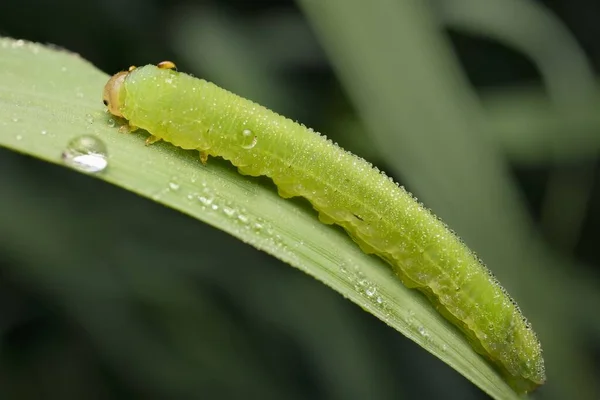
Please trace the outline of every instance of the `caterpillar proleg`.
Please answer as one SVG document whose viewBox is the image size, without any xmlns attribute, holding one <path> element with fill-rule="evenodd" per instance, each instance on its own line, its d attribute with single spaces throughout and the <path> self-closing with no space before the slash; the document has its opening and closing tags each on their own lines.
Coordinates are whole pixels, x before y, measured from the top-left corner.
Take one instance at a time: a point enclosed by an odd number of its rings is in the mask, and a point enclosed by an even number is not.
<svg viewBox="0 0 600 400">
<path fill-rule="evenodd" d="M 525 394 L 545 382 L 545 374 L 541 346 L 534 332 L 517 305 L 473 252 L 442 222 L 401 187 L 361 158 L 342 149 L 314 131 L 248 100 L 233 94 L 211 83 L 174 70 L 174 63 L 164 62 L 157 66 L 149 65 L 117 73 L 106 84 L 102 98 L 111 113 L 128 121 L 129 130 L 142 127 L 152 135 L 147 142 L 163 140 L 181 148 L 199 150 L 204 163 L 209 156 L 225 158 L 235 165 L 242 174 L 255 176 L 266 175 L 274 181 L 282 198 L 300 196 L 309 200 L 324 223 L 341 225 L 364 252 L 375 254 L 388 262 L 405 285 L 424 292 L 441 314 L 462 330 L 476 351 L 492 361 L 515 391 Z"/>
</svg>

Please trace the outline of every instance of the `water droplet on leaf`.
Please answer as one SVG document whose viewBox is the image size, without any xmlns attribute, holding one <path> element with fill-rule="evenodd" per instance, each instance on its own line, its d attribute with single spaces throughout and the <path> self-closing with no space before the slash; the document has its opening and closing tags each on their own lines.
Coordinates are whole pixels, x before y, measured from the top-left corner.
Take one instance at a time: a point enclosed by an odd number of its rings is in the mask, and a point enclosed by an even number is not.
<svg viewBox="0 0 600 400">
<path fill-rule="evenodd" d="M 90 173 L 95 173 L 103 171 L 108 166 L 108 154 L 106 146 L 102 141 L 94 136 L 83 135 L 70 140 L 62 154 L 62 159 L 65 164 L 80 171 Z"/>
</svg>

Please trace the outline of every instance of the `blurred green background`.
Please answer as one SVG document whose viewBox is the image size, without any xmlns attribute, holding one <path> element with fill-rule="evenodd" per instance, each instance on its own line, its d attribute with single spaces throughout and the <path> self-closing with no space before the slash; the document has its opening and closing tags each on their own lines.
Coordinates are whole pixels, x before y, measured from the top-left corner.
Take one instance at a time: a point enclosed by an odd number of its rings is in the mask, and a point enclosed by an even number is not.
<svg viewBox="0 0 600 400">
<path fill-rule="evenodd" d="M 593 0 L 562 1 L 405 0 L 193 1 L 107 0 L 102 2 L 5 0 L 0 3 L 0 35 L 58 45 L 78 53 L 109 74 L 128 66 L 174 60 L 180 70 L 196 74 L 313 127 L 390 173 L 451 226 L 480 255 L 518 302 L 538 333 L 546 353 L 548 383 L 534 395 L 540 399 L 600 399 L 600 280 L 597 244 L 600 237 L 600 182 L 597 153 L 600 146 L 600 99 L 597 82 L 600 53 L 600 4 Z M 485 394 L 430 354 L 312 278 L 212 228 L 132 194 L 74 172 L 0 149 L 0 399 L 185 399 L 208 398 L 319 399 L 486 398 Z"/>
</svg>

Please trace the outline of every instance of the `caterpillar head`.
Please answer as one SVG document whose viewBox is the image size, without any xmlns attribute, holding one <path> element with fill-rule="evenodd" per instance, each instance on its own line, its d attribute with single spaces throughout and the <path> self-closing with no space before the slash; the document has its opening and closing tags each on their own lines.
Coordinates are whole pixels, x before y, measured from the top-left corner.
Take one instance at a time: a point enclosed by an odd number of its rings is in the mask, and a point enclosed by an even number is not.
<svg viewBox="0 0 600 400">
<path fill-rule="evenodd" d="M 124 81 L 130 71 L 121 71 L 111 77 L 104 87 L 103 96 L 103 101 L 104 105 L 108 107 L 108 111 L 113 115 L 119 117 L 123 117 L 121 110 L 121 105 L 122 107 L 120 96 Z"/>
<path fill-rule="evenodd" d="M 103 96 L 103 104 L 108 107 L 108 111 L 113 115 L 119 117 L 124 117 L 121 111 L 123 100 L 121 96 L 121 93 L 125 79 L 136 67 L 131 65 L 127 71 L 121 71 L 112 76 L 104 87 Z M 162 61 L 155 66 L 160 69 L 170 69 L 168 70 L 176 69 L 176 65 L 170 61 Z"/>
</svg>

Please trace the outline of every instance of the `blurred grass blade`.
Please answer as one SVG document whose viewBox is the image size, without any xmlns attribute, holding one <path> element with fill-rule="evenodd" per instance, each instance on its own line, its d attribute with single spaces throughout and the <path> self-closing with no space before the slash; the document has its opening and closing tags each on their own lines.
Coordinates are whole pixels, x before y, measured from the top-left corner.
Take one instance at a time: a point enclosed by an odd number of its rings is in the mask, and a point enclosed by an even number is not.
<svg viewBox="0 0 600 400">
<path fill-rule="evenodd" d="M 61 164 L 61 154 L 72 139 L 84 134 L 94 136 L 105 142 L 108 150 L 108 168 L 96 177 L 166 205 L 216 227 L 310 274 L 403 334 L 454 368 L 494 398 L 510 399 L 517 397 L 489 364 L 476 354 L 461 334 L 437 313 L 428 301 L 416 291 L 406 289 L 382 261 L 361 252 L 348 236 L 339 229 L 319 223 L 314 212 L 301 201 L 287 201 L 280 198 L 271 183 L 263 179 L 252 179 L 241 175 L 228 163 L 213 158 L 206 168 L 199 163 L 197 152 L 184 151 L 164 143 L 145 147 L 143 134 L 120 135 L 107 115 L 101 102 L 101 93 L 108 76 L 75 55 L 25 42 L 1 39 L 0 47 L 0 145 L 57 164 Z M 330 337 L 322 340 L 337 340 Z"/>
<path fill-rule="evenodd" d="M 486 90 L 482 95 L 485 117 L 485 129 L 492 135 L 496 142 L 512 161 L 524 165 L 545 165 L 553 163 L 596 157 L 600 148 L 600 113 L 596 110 L 600 109 L 600 90 L 589 101 L 588 106 L 575 109 L 567 109 L 559 107 L 545 94 L 543 88 L 522 87 L 518 88 Z"/>
<path fill-rule="evenodd" d="M 433 8 L 444 24 L 456 29 L 480 36 L 486 36 L 521 52 L 535 63 L 541 74 L 547 91 L 558 105 L 573 106 L 587 106 L 588 100 L 596 96 L 594 72 L 583 51 L 565 25 L 542 4 L 528 0 L 481 1 L 477 0 L 440 0 L 432 2 Z"/>
<path fill-rule="evenodd" d="M 555 123 L 557 119 L 569 122 L 580 122 L 582 114 L 597 115 L 597 90 L 594 72 L 583 50 L 567 27 L 547 8 L 542 4 L 528 0 L 507 0 L 482 2 L 478 0 L 450 0 L 446 1 L 434 1 L 436 11 L 446 25 L 479 36 L 487 36 L 519 51 L 532 60 L 538 68 L 551 101 L 552 117 L 544 119 L 549 132 L 544 132 L 544 138 L 560 127 L 560 137 L 542 141 L 535 141 L 537 148 L 548 149 L 558 139 L 565 143 L 553 155 L 563 158 L 571 153 L 573 148 L 580 148 L 591 144 L 590 150 L 597 153 L 597 146 L 592 146 L 597 139 L 597 125 L 592 132 L 579 129 L 578 133 L 583 137 L 581 141 L 574 140 L 573 131 Z M 578 180 L 576 174 L 572 177 L 556 169 L 551 175 L 543 206 L 542 230 L 549 232 L 553 243 L 557 243 L 568 252 L 575 246 L 575 240 L 579 237 L 586 209 L 583 205 L 590 199 L 592 187 L 590 178 Z M 512 132 L 522 137 L 521 143 L 528 141 L 533 132 Z M 528 109 L 521 109 L 517 115 L 526 115 Z M 571 197 L 566 198 L 566 193 L 572 193 Z M 573 205 L 565 209 L 564 204 Z M 591 176 L 590 171 L 582 174 Z M 574 146 L 569 143 L 580 143 Z"/>
<path fill-rule="evenodd" d="M 173 46 L 178 57 L 210 76 L 212 81 L 223 87 L 236 88 L 236 94 L 250 98 L 270 108 L 276 105 L 287 110 L 291 108 L 290 100 L 276 83 L 273 75 L 268 73 L 273 67 L 250 44 L 249 33 L 244 31 L 248 28 L 232 17 L 218 8 L 206 5 L 200 8 L 189 6 L 181 7 L 171 18 L 176 22 L 172 24 L 171 33 Z"/>
</svg>

